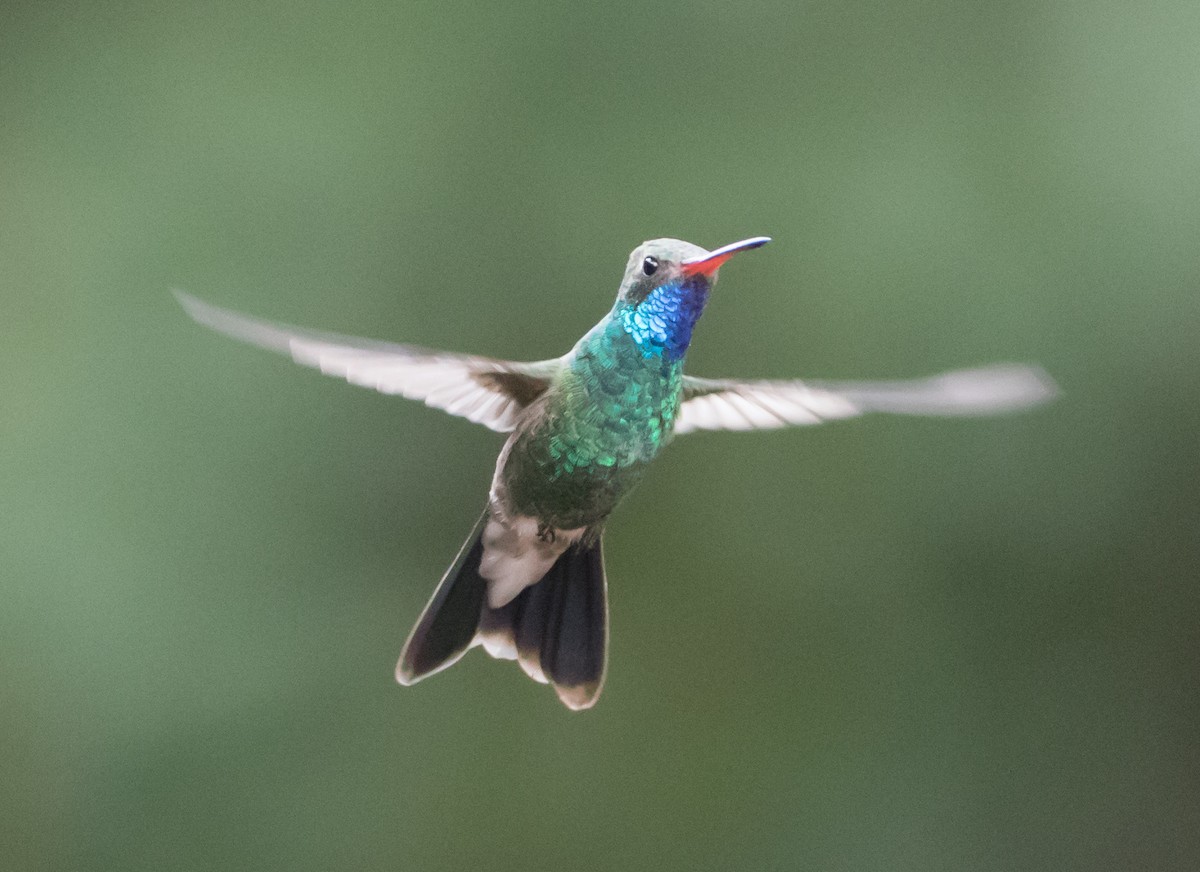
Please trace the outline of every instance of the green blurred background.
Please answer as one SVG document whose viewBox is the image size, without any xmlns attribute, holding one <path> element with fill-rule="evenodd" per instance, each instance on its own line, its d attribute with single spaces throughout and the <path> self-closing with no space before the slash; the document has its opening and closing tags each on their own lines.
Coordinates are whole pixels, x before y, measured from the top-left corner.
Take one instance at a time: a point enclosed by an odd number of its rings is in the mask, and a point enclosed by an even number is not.
<svg viewBox="0 0 1200 872">
<path fill-rule="evenodd" d="M 533 3 L 7 4 L 0 16 L 0 288 L 3 310 L 0 482 L 0 861 L 12 870 L 998 870 L 1195 869 L 1200 863 L 1200 597 L 1200 344 L 1200 8 L 1193 2 L 824 2 Z M 522 359 L 558 355 L 608 309 L 629 250 L 645 238 L 674 234 L 710 247 L 757 233 L 777 242 L 726 267 L 689 361 L 698 375 L 900 377 L 999 360 L 1040 361 L 1066 390 L 1057 405 L 1023 416 L 974 422 L 876 418 L 771 434 L 706 434 L 679 440 L 612 522 L 607 536 L 612 608 L 610 681 L 597 709 L 574 715 L 513 667 L 474 652 L 452 671 L 409 690 L 391 680 L 400 642 L 482 506 L 500 437 L 435 411 L 347 386 L 197 328 L 166 292 L 174 285 L 233 308 L 308 326 Z"/>
</svg>

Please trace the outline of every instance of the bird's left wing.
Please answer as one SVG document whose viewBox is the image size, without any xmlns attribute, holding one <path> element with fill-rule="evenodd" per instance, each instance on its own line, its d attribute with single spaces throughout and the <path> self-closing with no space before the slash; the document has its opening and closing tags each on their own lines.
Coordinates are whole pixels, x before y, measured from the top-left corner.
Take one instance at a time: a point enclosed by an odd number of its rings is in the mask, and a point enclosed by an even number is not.
<svg viewBox="0 0 1200 872">
<path fill-rule="evenodd" d="M 955 371 L 915 380 L 871 382 L 713 380 L 685 377 L 683 399 L 673 432 L 680 434 L 702 429 L 719 430 L 770 429 L 852 417 L 871 412 L 934 416 L 982 416 L 1017 411 L 1047 402 L 1058 393 L 1054 381 L 1039 367 L 1016 364 L 999 364 L 980 368 Z"/>
<path fill-rule="evenodd" d="M 545 391 L 561 363 L 557 360 L 522 363 L 439 351 L 324 332 L 261 320 L 210 304 L 176 289 L 175 296 L 193 320 L 227 336 L 273 351 L 288 354 L 296 362 L 342 378 L 350 383 L 417 400 L 501 432 L 514 429 L 519 412 Z"/>
</svg>

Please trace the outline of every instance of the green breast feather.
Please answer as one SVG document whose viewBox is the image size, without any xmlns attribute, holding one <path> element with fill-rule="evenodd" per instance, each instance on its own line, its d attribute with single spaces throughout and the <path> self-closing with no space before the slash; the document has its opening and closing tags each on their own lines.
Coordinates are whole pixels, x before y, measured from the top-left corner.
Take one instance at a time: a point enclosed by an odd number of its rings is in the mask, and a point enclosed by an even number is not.
<svg viewBox="0 0 1200 872">
<path fill-rule="evenodd" d="M 599 325 L 579 342 L 567 366 L 542 399 L 544 405 L 530 427 L 515 438 L 504 472 L 513 509 L 567 529 L 594 524 L 603 519 L 640 477 L 646 464 L 653 459 L 669 438 L 678 411 L 682 387 L 682 361 L 645 355 L 615 318 Z"/>
</svg>

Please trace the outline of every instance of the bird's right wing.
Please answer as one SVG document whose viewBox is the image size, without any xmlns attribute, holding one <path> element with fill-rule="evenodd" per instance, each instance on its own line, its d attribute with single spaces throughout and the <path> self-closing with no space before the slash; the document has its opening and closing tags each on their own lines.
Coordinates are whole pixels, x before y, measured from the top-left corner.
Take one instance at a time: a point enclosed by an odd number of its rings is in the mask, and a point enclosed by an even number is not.
<svg viewBox="0 0 1200 872">
<path fill-rule="evenodd" d="M 361 386 L 414 399 L 501 432 L 513 430 L 520 412 L 544 392 L 561 365 L 559 360 L 522 363 L 432 350 L 414 346 L 388 343 L 269 322 L 217 307 L 176 289 L 175 296 L 193 320 L 227 336 L 266 349 L 290 355 L 294 361 Z"/>
<path fill-rule="evenodd" d="M 872 412 L 933 416 L 982 416 L 1017 411 L 1047 402 L 1057 394 L 1057 387 L 1051 378 L 1038 367 L 1016 364 L 999 364 L 985 367 L 950 372 L 926 378 L 901 381 L 848 382 L 830 381 L 755 381 L 715 380 L 684 377 L 684 398 L 673 430 L 677 435 L 701 429 L 720 430 L 770 429 L 798 425 L 810 425 Z"/>
</svg>

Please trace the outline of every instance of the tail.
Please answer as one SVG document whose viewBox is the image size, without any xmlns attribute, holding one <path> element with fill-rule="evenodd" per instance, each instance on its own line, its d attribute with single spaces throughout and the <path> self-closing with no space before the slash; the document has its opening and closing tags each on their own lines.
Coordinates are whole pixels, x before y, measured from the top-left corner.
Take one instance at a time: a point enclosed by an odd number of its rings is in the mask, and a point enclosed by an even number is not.
<svg viewBox="0 0 1200 872">
<path fill-rule="evenodd" d="M 483 644 L 492 656 L 518 660 L 525 672 L 538 681 L 551 684 L 563 703 L 573 710 L 590 708 L 597 700 L 604 681 L 608 635 L 606 588 L 600 539 L 575 543 L 567 548 L 540 581 L 522 590 L 513 600 L 497 610 L 487 606 L 487 581 L 478 573 L 483 553 L 481 537 L 489 515 L 485 512 L 442 579 L 407 640 L 395 672 L 398 682 L 408 686 L 453 664 L 473 645 Z"/>
</svg>

